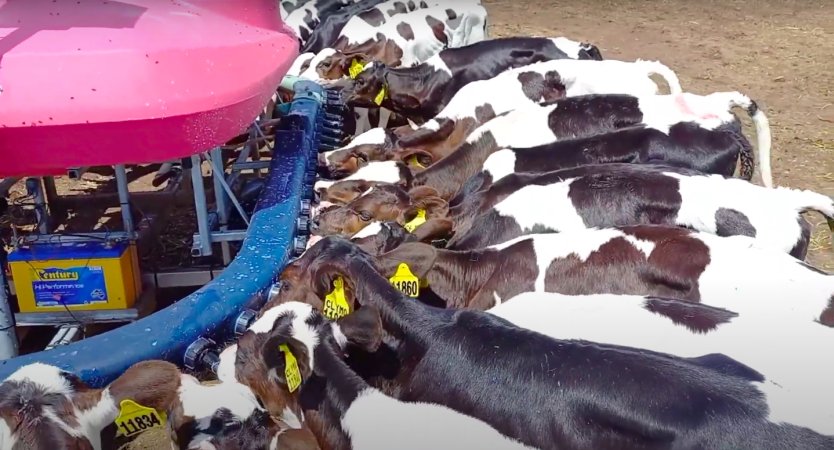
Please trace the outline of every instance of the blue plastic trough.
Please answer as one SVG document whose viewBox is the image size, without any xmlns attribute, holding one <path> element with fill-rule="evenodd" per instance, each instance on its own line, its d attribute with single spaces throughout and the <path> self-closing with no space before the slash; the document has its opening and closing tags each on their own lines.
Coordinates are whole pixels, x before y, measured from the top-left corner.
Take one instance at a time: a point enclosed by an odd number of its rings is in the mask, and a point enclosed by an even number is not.
<svg viewBox="0 0 834 450">
<path fill-rule="evenodd" d="M 294 84 L 295 96 L 276 133 L 276 143 L 269 173 L 240 252 L 219 277 L 178 302 L 147 317 L 109 332 L 56 348 L 0 362 L 0 380 L 4 379 L 21 366 L 36 362 L 54 365 L 74 373 L 91 386 L 98 387 L 107 384 L 136 362 L 151 359 L 164 359 L 182 366 L 186 364 L 203 368 L 212 366 L 213 343 L 226 341 L 234 337 L 235 325 L 247 316 L 240 312 L 256 309 L 264 302 L 268 291 L 291 256 L 302 252 L 307 239 L 303 236 L 308 218 L 321 126 L 325 122 L 327 95 L 316 83 L 302 81 Z"/>
</svg>

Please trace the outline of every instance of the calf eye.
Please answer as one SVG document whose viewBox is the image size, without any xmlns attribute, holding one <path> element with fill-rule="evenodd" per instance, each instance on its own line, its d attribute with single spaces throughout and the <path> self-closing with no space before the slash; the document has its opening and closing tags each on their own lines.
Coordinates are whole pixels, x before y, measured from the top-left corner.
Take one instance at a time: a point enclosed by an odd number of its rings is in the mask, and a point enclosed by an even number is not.
<svg viewBox="0 0 834 450">
<path fill-rule="evenodd" d="M 367 211 L 360 211 L 359 214 L 360 219 L 367 222 L 367 221 L 371 221 L 372 217 L 371 213 Z"/>
</svg>

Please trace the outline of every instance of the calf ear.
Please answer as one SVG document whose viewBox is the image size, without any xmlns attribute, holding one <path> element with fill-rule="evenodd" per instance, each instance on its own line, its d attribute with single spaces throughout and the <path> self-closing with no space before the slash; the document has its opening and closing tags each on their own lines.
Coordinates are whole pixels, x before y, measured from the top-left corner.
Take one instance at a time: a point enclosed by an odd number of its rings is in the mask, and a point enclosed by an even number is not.
<svg viewBox="0 0 834 450">
<path fill-rule="evenodd" d="M 450 219 L 444 218 L 432 218 L 422 225 L 416 228 L 413 234 L 419 242 L 427 243 L 431 243 L 432 241 L 443 240 L 450 238 L 453 232 L 454 224 Z"/>
<path fill-rule="evenodd" d="M 364 306 L 354 312 L 340 319 L 336 322 L 343 335 L 347 338 L 348 343 L 355 345 L 368 352 L 375 352 L 381 344 L 383 335 L 382 322 L 379 310 L 372 306 Z"/>
<path fill-rule="evenodd" d="M 287 384 L 285 372 L 287 355 L 283 351 L 282 346 L 285 344 L 295 359 L 303 381 L 308 379 L 312 372 L 312 367 L 310 367 L 310 357 L 306 346 L 297 340 L 289 338 L 285 329 L 271 331 L 269 336 L 264 342 L 260 352 L 263 363 L 267 369 L 268 377 L 285 385 Z"/>
<path fill-rule="evenodd" d="M 412 208 L 406 210 L 407 220 L 412 219 L 416 214 L 417 209 L 422 209 L 426 211 L 427 218 L 444 218 L 448 216 L 449 206 L 445 200 L 437 196 L 428 196 L 414 202 Z"/>
<path fill-rule="evenodd" d="M 409 166 L 413 170 L 423 171 L 434 163 L 434 157 L 430 152 L 420 149 L 405 148 L 397 153 L 396 158 Z"/>
<path fill-rule="evenodd" d="M 419 186 L 411 189 L 408 193 L 412 203 L 429 197 L 439 197 L 439 192 L 434 188 L 430 186 Z"/>
<path fill-rule="evenodd" d="M 129 368 L 107 387 L 117 405 L 121 400 L 128 399 L 134 400 L 144 406 L 167 412 L 173 407 L 181 382 L 181 372 L 175 365 L 169 362 L 160 360 L 150 360 L 136 363 Z"/>
</svg>

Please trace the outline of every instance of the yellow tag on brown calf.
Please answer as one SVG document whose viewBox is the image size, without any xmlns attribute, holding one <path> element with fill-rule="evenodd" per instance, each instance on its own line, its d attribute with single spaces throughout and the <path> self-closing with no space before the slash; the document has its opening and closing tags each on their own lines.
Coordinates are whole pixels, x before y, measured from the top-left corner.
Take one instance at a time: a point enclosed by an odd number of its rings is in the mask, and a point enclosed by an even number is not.
<svg viewBox="0 0 834 450">
<path fill-rule="evenodd" d="M 424 169 L 427 167 L 423 165 L 419 162 L 419 161 L 416 155 L 414 155 L 407 160 L 408 163 L 419 168 Z"/>
<path fill-rule="evenodd" d="M 152 408 L 143 406 L 129 399 L 125 399 L 120 402 L 120 411 L 115 421 L 118 436 L 132 437 L 151 429 L 165 427 L 168 418 L 164 412 L 160 412 Z"/>
<path fill-rule="evenodd" d="M 404 294 L 410 297 L 419 297 L 420 282 L 417 276 L 412 273 L 409 267 L 406 263 L 400 263 L 394 275 L 388 280 L 392 285 Z"/>
<path fill-rule="evenodd" d="M 377 95 L 374 99 L 374 103 L 379 106 L 383 101 L 385 97 L 386 93 L 386 90 L 384 86 L 383 86 Z"/>
<path fill-rule="evenodd" d="M 423 209 L 418 209 L 415 217 L 410 221 L 405 224 L 404 227 L 409 233 L 413 233 L 415 229 L 426 222 L 426 211 Z"/>
<path fill-rule="evenodd" d="M 324 304 L 322 312 L 323 315 L 330 320 L 336 320 L 350 314 L 350 307 L 346 299 L 344 288 L 344 283 L 342 277 L 337 277 L 333 283 L 334 288 L 332 292 L 327 295 L 324 300 Z"/>
<path fill-rule="evenodd" d="M 350 67 L 349 68 L 349 75 L 351 79 L 355 79 L 358 75 L 358 74 L 362 72 L 364 68 L 364 65 L 360 63 L 357 59 L 354 59 L 351 63 Z"/>
<path fill-rule="evenodd" d="M 301 383 L 302 379 L 298 365 L 297 360 L 286 344 L 283 344 L 278 347 L 284 353 L 285 361 L 285 377 L 289 392 L 291 393 L 298 389 Z"/>
</svg>

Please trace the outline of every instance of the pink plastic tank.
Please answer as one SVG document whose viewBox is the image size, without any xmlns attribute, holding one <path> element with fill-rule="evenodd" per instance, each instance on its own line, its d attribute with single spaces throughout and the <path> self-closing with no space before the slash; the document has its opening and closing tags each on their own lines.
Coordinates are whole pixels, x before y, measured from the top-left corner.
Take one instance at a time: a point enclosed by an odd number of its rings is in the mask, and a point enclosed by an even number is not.
<svg viewBox="0 0 834 450">
<path fill-rule="evenodd" d="M 60 174 L 72 167 L 159 162 L 190 155 L 221 144 L 243 131 L 267 102 L 298 53 L 298 38 L 281 22 L 277 0 L 0 0 L 0 177 Z"/>
</svg>

